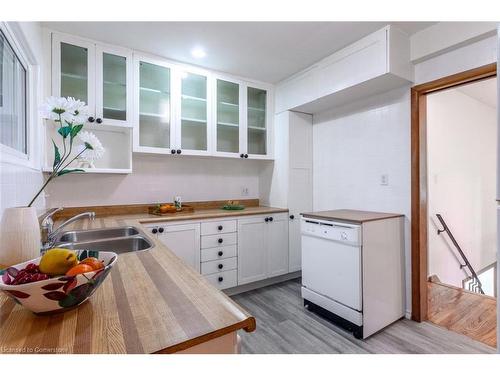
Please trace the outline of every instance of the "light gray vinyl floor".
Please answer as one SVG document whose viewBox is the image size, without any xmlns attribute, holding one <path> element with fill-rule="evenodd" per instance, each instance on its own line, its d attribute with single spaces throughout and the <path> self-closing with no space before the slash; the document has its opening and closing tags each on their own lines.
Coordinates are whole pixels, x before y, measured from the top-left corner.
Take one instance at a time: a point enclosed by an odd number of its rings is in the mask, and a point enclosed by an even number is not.
<svg viewBox="0 0 500 375">
<path fill-rule="evenodd" d="M 363 353 L 427 353 L 431 354 L 446 353 L 452 354 L 459 353 L 496 353 L 494 349 L 486 345 L 427 322 L 418 323 L 405 319 L 396 322 L 382 331 L 365 340 L 357 340 L 349 333 L 304 308 L 300 294 L 300 278 L 278 284 L 232 296 L 235 301 L 255 316 L 257 323 L 257 330 L 251 333 L 241 332 L 243 353 L 275 354 L 296 353 Z"/>
</svg>

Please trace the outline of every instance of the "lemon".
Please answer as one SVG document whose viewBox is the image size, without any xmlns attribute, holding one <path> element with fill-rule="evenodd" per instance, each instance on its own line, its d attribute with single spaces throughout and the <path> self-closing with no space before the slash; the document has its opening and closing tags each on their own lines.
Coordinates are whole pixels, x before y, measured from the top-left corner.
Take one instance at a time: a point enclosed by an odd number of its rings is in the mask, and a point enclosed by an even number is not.
<svg viewBox="0 0 500 375">
<path fill-rule="evenodd" d="M 59 275 L 64 275 L 69 269 L 78 264 L 78 259 L 76 253 L 72 250 L 60 248 L 54 248 L 47 251 L 42 257 L 40 261 L 39 266 L 40 271 L 44 273 L 52 276 Z"/>
</svg>

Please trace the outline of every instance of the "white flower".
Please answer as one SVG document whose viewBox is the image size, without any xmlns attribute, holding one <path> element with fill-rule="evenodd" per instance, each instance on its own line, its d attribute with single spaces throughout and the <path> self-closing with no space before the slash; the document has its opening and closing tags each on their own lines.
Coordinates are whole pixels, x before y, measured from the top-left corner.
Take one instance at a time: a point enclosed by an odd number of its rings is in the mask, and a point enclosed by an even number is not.
<svg viewBox="0 0 500 375">
<path fill-rule="evenodd" d="M 80 152 L 87 148 L 80 157 L 81 158 L 89 161 L 93 161 L 98 159 L 102 157 L 105 151 L 105 150 L 98 138 L 92 133 L 87 131 L 81 131 L 78 135 L 78 137 L 82 143 L 76 151 Z"/>
<path fill-rule="evenodd" d="M 66 98 L 64 97 L 57 97 L 51 96 L 45 100 L 40 109 L 42 117 L 51 120 L 59 120 L 59 114 L 63 122 L 61 125 L 65 126 L 67 122 L 71 124 L 84 124 L 86 120 L 88 112 L 88 107 L 81 101 L 71 97 Z"/>
<path fill-rule="evenodd" d="M 73 116 L 73 121 L 72 119 L 73 124 L 83 124 L 86 122 L 88 115 L 88 108 L 85 103 L 85 102 L 78 100 L 72 97 L 68 97 L 67 100 L 68 104 L 69 112 L 71 112 Z"/>
</svg>

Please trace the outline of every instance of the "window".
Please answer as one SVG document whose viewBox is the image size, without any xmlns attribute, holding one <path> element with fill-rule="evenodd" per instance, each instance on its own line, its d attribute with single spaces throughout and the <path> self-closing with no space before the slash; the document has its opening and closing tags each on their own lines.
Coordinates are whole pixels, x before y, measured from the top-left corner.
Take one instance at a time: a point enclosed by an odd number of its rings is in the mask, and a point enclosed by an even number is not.
<svg viewBox="0 0 500 375">
<path fill-rule="evenodd" d="M 28 152 L 27 131 L 27 72 L 26 68 L 7 39 L 3 31 L 0 28 L 0 145 L 27 156 Z"/>
</svg>

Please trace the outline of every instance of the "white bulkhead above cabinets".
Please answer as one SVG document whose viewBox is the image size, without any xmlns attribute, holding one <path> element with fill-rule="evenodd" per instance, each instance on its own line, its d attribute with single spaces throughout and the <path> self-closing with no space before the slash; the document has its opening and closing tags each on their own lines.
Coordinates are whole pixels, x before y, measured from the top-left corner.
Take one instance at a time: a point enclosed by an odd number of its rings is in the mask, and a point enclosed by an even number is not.
<svg viewBox="0 0 500 375">
<path fill-rule="evenodd" d="M 413 79 L 413 66 L 410 61 L 410 38 L 403 32 L 392 26 L 388 25 L 322 60 L 277 85 L 276 90 L 276 114 L 288 109 L 308 113 L 315 113 L 342 105 L 354 100 L 383 92 L 411 83 Z"/>
</svg>

